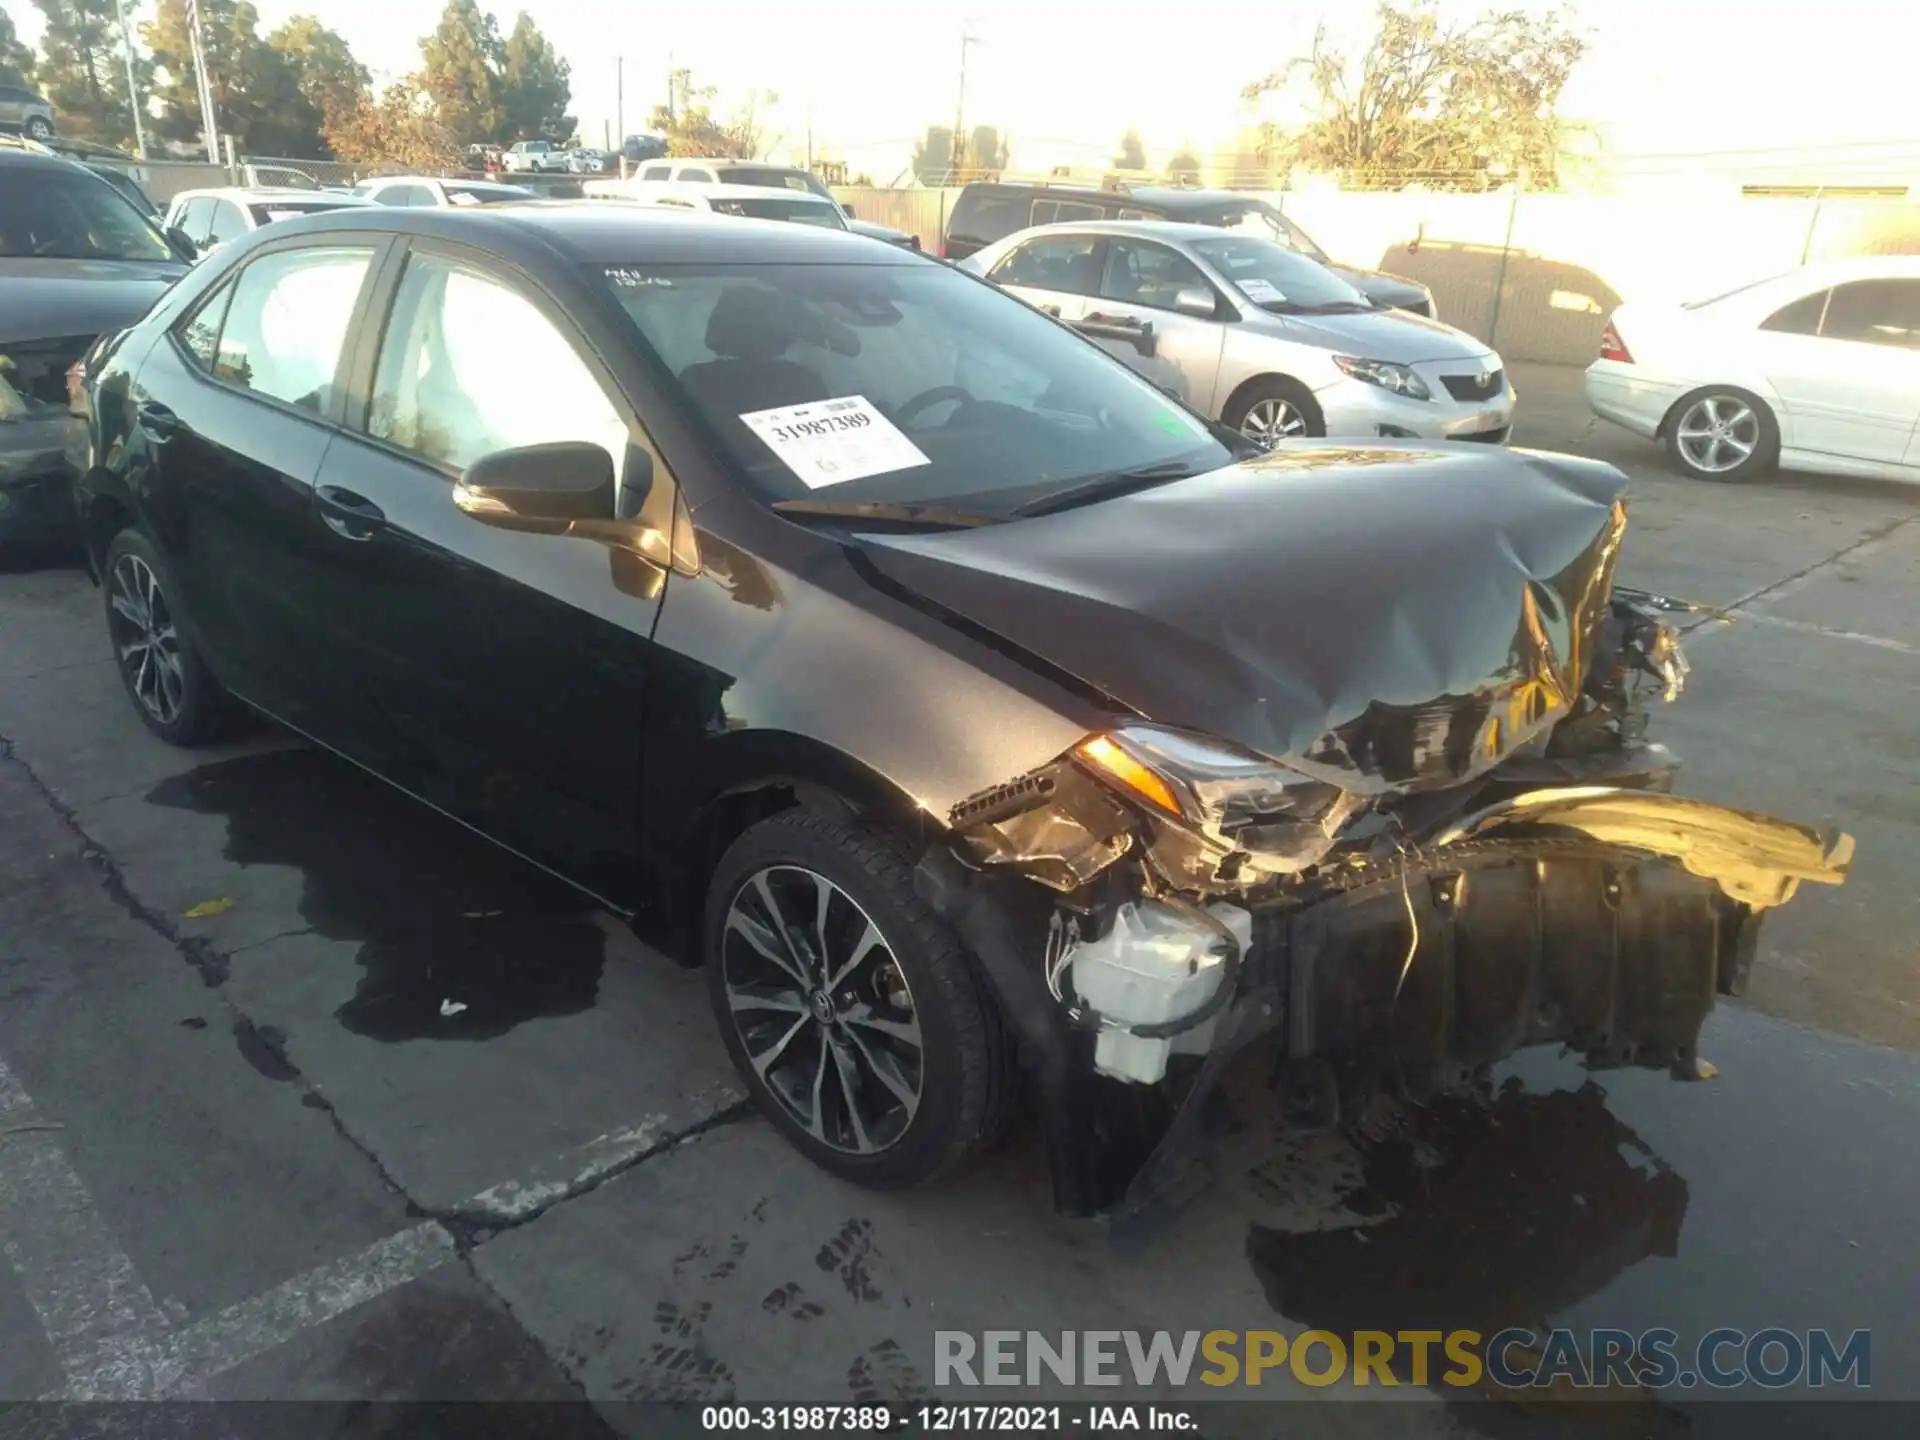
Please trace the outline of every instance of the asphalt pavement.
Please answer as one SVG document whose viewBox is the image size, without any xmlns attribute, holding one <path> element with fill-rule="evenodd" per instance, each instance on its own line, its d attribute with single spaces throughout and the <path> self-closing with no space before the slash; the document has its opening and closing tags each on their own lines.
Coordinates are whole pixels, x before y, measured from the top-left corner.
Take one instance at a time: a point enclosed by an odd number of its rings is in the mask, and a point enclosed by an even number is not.
<svg viewBox="0 0 1920 1440">
<path fill-rule="evenodd" d="M 1600 456 L 1629 470 L 1635 494 L 1622 580 L 1732 611 L 1689 636 L 1690 691 L 1653 722 L 1685 759 L 1685 792 L 1854 833 L 1859 853 L 1847 887 L 1804 894 L 1769 922 L 1749 998 L 1719 1007 L 1702 1044 L 1719 1077 L 1693 1086 L 1642 1073 L 1591 1077 L 1549 1054 L 1510 1065 L 1492 1104 L 1384 1114 L 1368 1140 L 1278 1137 L 1256 1124 L 1222 1146 L 1217 1183 L 1194 1207 L 1140 1234 L 1055 1218 L 1032 1134 L 933 1191 L 880 1196 L 839 1184 L 802 1161 L 741 1103 L 697 975 L 674 967 L 577 897 L 342 764 L 270 731 L 216 752 L 172 752 L 135 721 L 109 660 L 97 591 L 72 570 L 0 575 L 0 1253 L 0 1398 L 593 1401 L 553 1412 L 581 1432 L 655 1433 L 660 1418 L 628 1401 L 917 1401 L 932 1395 L 934 1331 L 1587 1327 L 1871 1330 L 1873 1396 L 1920 1398 L 1920 1276 L 1908 1215 L 1920 1187 L 1920 955 L 1920 489 L 1778 475 L 1727 487 L 1678 479 L 1653 448 L 1587 417 L 1575 372 L 1516 366 L 1521 443 Z M 1559 1424 L 1558 1411 L 1467 1403 L 1427 1388 L 1311 1391 L 1281 1373 L 1262 1397 L 1366 1400 L 1289 1409 L 1287 1433 L 1420 1435 Z M 1631 1410 L 1633 1425 L 1748 1434 L 1753 1412 L 1679 1385 Z M 1272 1433 L 1252 1411 L 1212 1422 L 1217 1433 Z M 1827 1434 L 1858 1428 L 1853 1408 L 1828 1412 Z"/>
</svg>

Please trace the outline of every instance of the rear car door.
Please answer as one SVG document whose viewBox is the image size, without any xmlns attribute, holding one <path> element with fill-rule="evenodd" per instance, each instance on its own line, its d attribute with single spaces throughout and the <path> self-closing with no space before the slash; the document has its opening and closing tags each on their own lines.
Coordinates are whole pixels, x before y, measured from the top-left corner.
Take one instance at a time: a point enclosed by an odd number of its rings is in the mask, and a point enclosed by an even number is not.
<svg viewBox="0 0 1920 1440">
<path fill-rule="evenodd" d="M 327 244 L 265 250 L 212 290 L 149 353 L 136 376 L 134 439 L 150 451 L 148 513 L 175 561 L 187 613 L 215 673 L 235 692 L 302 730 L 328 739 L 316 700 L 325 700 L 333 680 L 316 617 L 326 602 L 315 566 L 318 530 L 312 509 L 312 489 L 344 397 L 338 381 L 352 323 L 386 241 L 344 238 Z"/>
<path fill-rule="evenodd" d="M 1836 285 L 1822 299 L 1809 295 L 1778 311 L 1763 324 L 1757 338 L 1764 372 L 1790 415 L 1792 448 L 1880 464 L 1900 464 L 1905 460 L 1920 410 L 1920 279 L 1889 278 L 1854 281 Z"/>
<path fill-rule="evenodd" d="M 1038 236 L 1022 243 L 1000 259 L 986 278 L 1034 307 L 1068 323 L 1077 323 L 1087 302 L 1097 293 L 1100 270 L 1100 238 L 1089 235 Z"/>
<path fill-rule="evenodd" d="M 352 724 L 340 743 L 347 754 L 498 840 L 609 895 L 631 882 L 644 681 L 666 571 L 603 540 L 515 532 L 486 525 L 455 508 L 454 487 L 467 465 L 499 450 L 561 440 L 590 441 L 606 447 L 620 479 L 648 489 L 645 516 L 669 531 L 673 488 L 607 371 L 561 305 L 528 277 L 475 251 L 415 241 L 390 284 L 392 299 L 383 337 L 362 347 L 356 414 L 325 458 L 314 497 L 326 527 L 330 644 L 351 657 Z"/>
<path fill-rule="evenodd" d="M 1097 297 L 1085 306 L 1076 328 L 1163 390 L 1203 414 L 1211 414 L 1225 335 L 1225 325 L 1218 319 L 1187 314 L 1176 308 L 1176 298 L 1184 292 L 1204 292 L 1219 311 L 1220 295 L 1198 267 L 1170 247 L 1144 240 L 1118 236 L 1108 238 Z"/>
<path fill-rule="evenodd" d="M 18 127 L 24 124 L 28 102 L 31 98 L 30 93 L 16 86 L 0 85 L 0 125 Z"/>
</svg>

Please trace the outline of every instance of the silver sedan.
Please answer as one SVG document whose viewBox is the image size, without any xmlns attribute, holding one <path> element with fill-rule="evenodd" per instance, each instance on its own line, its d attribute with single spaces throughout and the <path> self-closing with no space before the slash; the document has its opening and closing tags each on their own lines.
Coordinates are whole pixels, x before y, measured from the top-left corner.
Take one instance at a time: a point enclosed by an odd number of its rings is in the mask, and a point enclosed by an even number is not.
<svg viewBox="0 0 1920 1440">
<path fill-rule="evenodd" d="M 1450 439 L 1505 443 L 1511 427 L 1516 398 L 1500 355 L 1462 331 L 1421 316 L 1380 308 L 1314 260 L 1269 241 L 1212 227 L 1159 221 L 1044 225 L 1017 233 L 959 262 L 962 268 L 985 278 L 1070 325 L 1186 404 L 1263 444 L 1299 436 Z"/>
</svg>

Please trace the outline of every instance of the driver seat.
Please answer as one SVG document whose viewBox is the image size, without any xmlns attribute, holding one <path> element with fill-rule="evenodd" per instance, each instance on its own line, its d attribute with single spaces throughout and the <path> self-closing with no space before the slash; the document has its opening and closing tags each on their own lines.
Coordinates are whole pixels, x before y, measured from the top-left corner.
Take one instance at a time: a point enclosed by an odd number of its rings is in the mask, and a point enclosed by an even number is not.
<svg viewBox="0 0 1920 1440">
<path fill-rule="evenodd" d="M 827 399 L 829 390 L 821 377 L 808 367 L 782 357 L 799 333 L 792 299 L 753 286 L 727 289 L 710 312 L 705 334 L 706 348 L 719 358 L 693 363 L 678 376 L 697 406 L 713 418 L 728 417 Z"/>
</svg>

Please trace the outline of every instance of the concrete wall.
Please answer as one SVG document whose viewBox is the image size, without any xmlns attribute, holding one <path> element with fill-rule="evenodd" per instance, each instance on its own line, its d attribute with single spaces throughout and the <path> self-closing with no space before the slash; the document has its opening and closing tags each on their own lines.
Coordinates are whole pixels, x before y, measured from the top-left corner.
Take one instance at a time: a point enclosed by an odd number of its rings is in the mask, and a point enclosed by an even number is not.
<svg viewBox="0 0 1920 1440">
<path fill-rule="evenodd" d="M 1920 253 L 1920 205 L 1909 201 L 1670 196 L 1474 195 L 1431 193 L 1350 193 L 1304 190 L 1265 195 L 1339 261 L 1409 276 L 1432 287 L 1441 318 L 1491 343 L 1511 360 L 1585 364 L 1594 357 L 1605 317 L 1622 301 L 1698 299 L 1815 259 L 1862 253 Z M 860 217 L 917 233 L 933 249 L 956 190 L 837 190 Z"/>
</svg>

